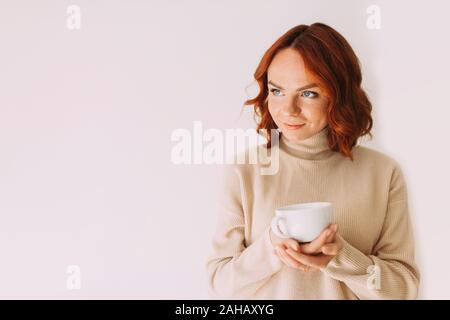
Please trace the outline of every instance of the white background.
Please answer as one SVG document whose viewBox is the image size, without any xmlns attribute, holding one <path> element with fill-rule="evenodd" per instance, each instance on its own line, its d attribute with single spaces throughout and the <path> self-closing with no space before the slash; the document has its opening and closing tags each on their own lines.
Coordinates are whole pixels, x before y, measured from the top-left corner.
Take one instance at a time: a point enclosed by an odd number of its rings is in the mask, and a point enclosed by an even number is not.
<svg viewBox="0 0 450 320">
<path fill-rule="evenodd" d="M 450 5 L 445 1 L 255 1 L 55 1 L 10 1 L 0 0 L 0 298 L 115 298 L 194 299 L 207 298 L 205 265 L 216 218 L 214 198 L 220 165 L 174 165 L 171 161 L 171 133 L 180 127 L 193 131 L 193 121 L 201 120 L 204 128 L 254 128 L 250 106 L 241 114 L 246 88 L 253 80 L 253 73 L 264 52 L 282 34 L 295 25 L 322 22 L 331 25 L 350 42 L 361 61 L 365 87 L 374 106 L 374 140 L 363 143 L 394 157 L 400 163 L 407 180 L 422 280 L 420 299 L 449 298 L 448 243 L 450 213 L 448 208 L 449 152 L 449 65 L 450 47 L 448 40 Z M 81 8 L 81 30 L 68 30 L 66 8 L 73 3 Z M 68 265 L 78 265 L 81 271 L 81 289 L 69 290 L 66 286 Z M 372 3 L 381 9 L 381 28 L 373 31 L 365 25 L 370 15 L 365 11 Z"/>
</svg>

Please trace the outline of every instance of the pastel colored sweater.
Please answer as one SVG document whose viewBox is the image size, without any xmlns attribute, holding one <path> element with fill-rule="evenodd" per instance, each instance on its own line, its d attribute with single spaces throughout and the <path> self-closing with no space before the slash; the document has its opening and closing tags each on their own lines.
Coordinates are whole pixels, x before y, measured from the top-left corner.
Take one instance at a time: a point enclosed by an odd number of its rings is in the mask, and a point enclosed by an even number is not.
<svg viewBox="0 0 450 320">
<path fill-rule="evenodd" d="M 236 163 L 223 165 L 218 198 L 217 222 L 212 242 L 211 251 L 206 263 L 209 296 L 214 299 L 413 299 L 417 297 L 420 275 L 415 259 L 413 232 L 409 215 L 407 187 L 399 164 L 392 158 L 378 151 L 358 144 L 352 150 L 354 161 L 330 149 L 327 142 L 328 126 L 318 133 L 302 141 L 290 141 L 281 134 L 279 141 L 271 148 L 278 148 L 279 167 L 275 174 L 267 175 L 260 174 L 263 163 L 248 163 L 250 147 L 245 152 L 247 162 L 243 164 Z M 344 245 L 342 249 L 323 269 L 306 272 L 285 265 L 274 252 L 269 235 L 270 222 L 275 213 L 275 208 L 291 204 L 324 201 L 333 203 L 333 222 L 338 224 L 338 236 Z"/>
</svg>

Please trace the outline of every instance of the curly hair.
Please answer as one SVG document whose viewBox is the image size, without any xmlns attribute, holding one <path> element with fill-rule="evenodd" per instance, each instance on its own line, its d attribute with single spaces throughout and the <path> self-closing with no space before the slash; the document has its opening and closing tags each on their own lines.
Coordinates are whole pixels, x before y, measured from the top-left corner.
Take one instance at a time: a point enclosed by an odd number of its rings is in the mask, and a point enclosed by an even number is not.
<svg viewBox="0 0 450 320">
<path fill-rule="evenodd" d="M 359 137 L 368 134 L 372 138 L 371 130 L 373 123 L 371 115 L 372 105 L 367 95 L 361 86 L 362 76 L 359 60 L 350 45 L 342 35 L 328 25 L 321 23 L 316 23 L 309 25 L 299 25 L 292 28 L 279 38 L 265 53 L 255 71 L 254 77 L 259 87 L 259 92 L 256 97 L 245 101 L 244 105 L 254 105 L 254 118 L 257 123 L 257 133 L 266 132 L 278 128 L 269 112 L 267 99 L 268 95 L 267 80 L 267 70 L 276 53 L 285 48 L 291 48 L 297 50 L 301 55 L 304 61 L 306 69 L 317 77 L 321 82 L 330 100 L 327 110 L 327 123 L 329 127 L 328 144 L 331 150 L 339 152 L 353 161 L 351 150 L 356 144 Z M 271 148 L 271 134 L 265 134 L 267 141 L 267 147 Z"/>
</svg>

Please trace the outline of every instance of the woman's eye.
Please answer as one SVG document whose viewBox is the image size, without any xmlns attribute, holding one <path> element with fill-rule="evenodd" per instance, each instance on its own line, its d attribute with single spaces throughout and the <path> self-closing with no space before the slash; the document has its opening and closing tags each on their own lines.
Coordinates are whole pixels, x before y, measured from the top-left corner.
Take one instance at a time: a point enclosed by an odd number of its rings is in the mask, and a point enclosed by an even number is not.
<svg viewBox="0 0 450 320">
<path fill-rule="evenodd" d="M 307 98 L 313 98 L 317 96 L 317 93 L 312 91 L 307 91 L 309 90 L 305 91 L 302 93 L 302 97 L 303 96 Z"/>
<path fill-rule="evenodd" d="M 270 88 L 270 92 L 275 96 L 279 96 L 281 93 L 282 92 L 278 89 L 273 89 L 275 88 L 271 89 Z"/>
</svg>

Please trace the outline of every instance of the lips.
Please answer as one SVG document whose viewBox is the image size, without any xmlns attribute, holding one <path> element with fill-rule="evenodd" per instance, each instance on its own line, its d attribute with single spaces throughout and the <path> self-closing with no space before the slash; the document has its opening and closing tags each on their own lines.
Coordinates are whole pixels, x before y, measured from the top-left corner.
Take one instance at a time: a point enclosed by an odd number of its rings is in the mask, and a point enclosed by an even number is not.
<svg viewBox="0 0 450 320">
<path fill-rule="evenodd" d="M 290 129 L 296 129 L 300 128 L 305 124 L 293 124 L 285 123 L 285 126 Z"/>
</svg>

